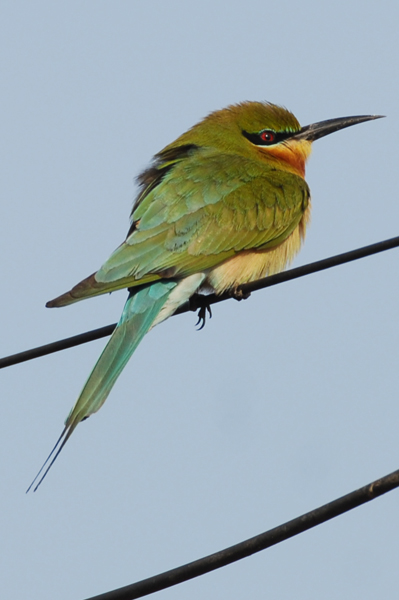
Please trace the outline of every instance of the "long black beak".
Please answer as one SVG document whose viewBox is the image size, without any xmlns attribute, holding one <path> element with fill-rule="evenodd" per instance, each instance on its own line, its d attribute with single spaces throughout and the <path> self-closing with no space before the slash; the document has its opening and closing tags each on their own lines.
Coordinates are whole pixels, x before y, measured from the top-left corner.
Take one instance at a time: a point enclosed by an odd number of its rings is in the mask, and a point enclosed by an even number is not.
<svg viewBox="0 0 399 600">
<path fill-rule="evenodd" d="M 307 140 L 312 142 L 320 138 L 339 130 L 363 122 L 383 118 L 381 115 L 367 115 L 365 116 L 357 116 L 337 118 L 311 124 L 304 127 L 297 133 L 292 135 L 290 139 Z"/>
</svg>

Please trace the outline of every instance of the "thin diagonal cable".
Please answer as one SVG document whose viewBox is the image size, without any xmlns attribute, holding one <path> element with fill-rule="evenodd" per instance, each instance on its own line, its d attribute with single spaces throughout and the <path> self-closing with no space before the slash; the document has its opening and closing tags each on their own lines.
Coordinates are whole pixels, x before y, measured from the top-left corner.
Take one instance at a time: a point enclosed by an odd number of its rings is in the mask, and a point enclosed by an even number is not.
<svg viewBox="0 0 399 600">
<path fill-rule="evenodd" d="M 244 296 L 249 293 L 324 270 L 376 254 L 399 246 L 399 236 L 337 255 L 296 268 L 250 283 L 242 285 L 237 289 L 242 291 Z M 0 359 L 0 369 L 82 344 L 111 335 L 117 324 L 112 324 L 55 342 L 5 357 Z M 205 297 L 195 296 L 193 302 L 189 302 L 180 307 L 175 314 L 181 314 L 190 310 L 196 310 L 202 306 L 214 304 L 231 298 L 231 294 L 216 295 L 212 294 Z"/>
<path fill-rule="evenodd" d="M 299 534 L 372 500 L 394 489 L 399 487 L 399 470 L 392 473 L 361 488 L 270 530 L 240 543 L 182 566 L 127 586 L 86 599 L 87 600 L 134 600 L 173 586 L 210 572 L 259 552 Z"/>
</svg>

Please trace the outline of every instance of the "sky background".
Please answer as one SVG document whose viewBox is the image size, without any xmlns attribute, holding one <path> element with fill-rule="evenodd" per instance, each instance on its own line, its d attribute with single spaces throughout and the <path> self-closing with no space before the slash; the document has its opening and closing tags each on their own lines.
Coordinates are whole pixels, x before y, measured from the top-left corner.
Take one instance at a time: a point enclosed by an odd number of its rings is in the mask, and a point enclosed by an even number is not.
<svg viewBox="0 0 399 600">
<path fill-rule="evenodd" d="M 209 554 L 280 524 L 399 468 L 398 334 L 398 249 L 253 294 L 249 301 L 220 303 L 203 331 L 196 332 L 194 313 L 172 318 L 146 336 L 100 412 L 79 426 L 37 494 L 24 493 L 61 432 L 63 422 L 104 344 L 103 340 L 2 370 L 0 387 L 0 542 L 3 597 L 15 600 L 78 600 L 128 584 Z M 117 321 L 127 294 L 120 292 L 58 310 L 47 310 L 43 304 L 97 269 L 126 235 L 136 176 L 157 152 L 209 112 L 242 100 L 267 100 L 289 107 L 303 125 L 328 118 L 361 114 L 384 114 L 388 118 L 350 128 L 316 142 L 306 173 L 313 200 L 312 224 L 296 266 L 398 235 L 399 207 L 398 186 L 399 6 L 396 1 L 291 2 L 204 0 L 74 2 L 2 2 L 0 11 L 1 124 L 0 151 L 2 294 L 0 325 L 3 356 Z M 165 599 L 273 598 L 277 600 L 393 597 L 397 592 L 399 537 L 399 491 L 395 492 L 246 560 L 157 594 Z"/>
</svg>

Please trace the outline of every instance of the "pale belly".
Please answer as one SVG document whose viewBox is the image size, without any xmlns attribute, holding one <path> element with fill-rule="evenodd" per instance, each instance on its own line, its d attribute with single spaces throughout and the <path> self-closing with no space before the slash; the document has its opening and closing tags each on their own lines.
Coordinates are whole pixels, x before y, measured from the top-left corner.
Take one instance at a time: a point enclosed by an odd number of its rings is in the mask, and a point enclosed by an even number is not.
<svg viewBox="0 0 399 600">
<path fill-rule="evenodd" d="M 307 208 L 299 224 L 289 236 L 280 244 L 274 248 L 261 250 L 252 250 L 244 251 L 227 260 L 210 271 L 204 283 L 204 287 L 207 287 L 220 294 L 227 290 L 237 288 L 240 284 L 252 282 L 267 276 L 283 271 L 290 263 L 299 251 L 305 236 L 306 228 L 310 215 L 310 210 Z"/>
</svg>

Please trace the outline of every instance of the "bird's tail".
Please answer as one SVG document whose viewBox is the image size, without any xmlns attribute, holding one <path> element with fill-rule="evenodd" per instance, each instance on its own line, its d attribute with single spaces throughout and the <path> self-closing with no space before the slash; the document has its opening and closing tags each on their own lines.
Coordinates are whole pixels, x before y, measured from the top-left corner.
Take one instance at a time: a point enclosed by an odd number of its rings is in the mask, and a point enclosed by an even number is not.
<svg viewBox="0 0 399 600">
<path fill-rule="evenodd" d="M 151 327 L 161 322 L 174 313 L 178 306 L 187 300 L 201 283 L 203 276 L 197 274 L 179 282 L 168 280 L 163 280 L 148 285 L 129 296 L 118 324 L 92 371 L 77 401 L 66 420 L 64 429 L 55 446 L 27 491 L 31 489 L 40 476 L 34 491 L 36 491 L 76 427 L 80 422 L 99 410 L 104 403 L 118 377 L 142 339 Z"/>
</svg>

